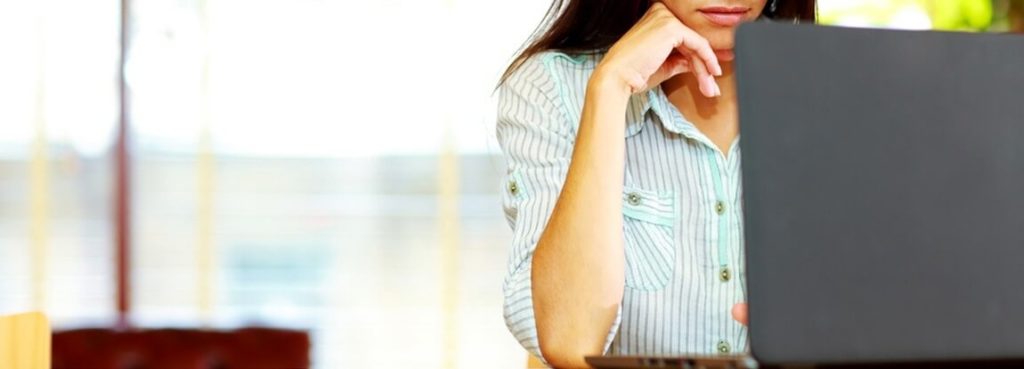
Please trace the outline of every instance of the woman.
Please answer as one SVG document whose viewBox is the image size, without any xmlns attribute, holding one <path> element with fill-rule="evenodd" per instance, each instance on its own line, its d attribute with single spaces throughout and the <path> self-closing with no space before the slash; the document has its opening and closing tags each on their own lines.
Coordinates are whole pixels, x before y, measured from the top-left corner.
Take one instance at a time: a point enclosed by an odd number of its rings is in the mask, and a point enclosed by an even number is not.
<svg viewBox="0 0 1024 369">
<path fill-rule="evenodd" d="M 505 318 L 509 328 L 525 348 L 557 367 L 585 367 L 583 356 L 603 353 L 668 355 L 742 352 L 746 350 L 740 187 L 737 110 L 732 61 L 733 34 L 738 23 L 764 18 L 796 22 L 814 20 L 815 1 L 791 0 L 567 0 L 556 0 L 548 13 L 547 30 L 534 39 L 509 68 L 500 84 L 497 134 L 509 167 L 504 207 L 513 230 L 513 246 L 505 285 Z"/>
</svg>

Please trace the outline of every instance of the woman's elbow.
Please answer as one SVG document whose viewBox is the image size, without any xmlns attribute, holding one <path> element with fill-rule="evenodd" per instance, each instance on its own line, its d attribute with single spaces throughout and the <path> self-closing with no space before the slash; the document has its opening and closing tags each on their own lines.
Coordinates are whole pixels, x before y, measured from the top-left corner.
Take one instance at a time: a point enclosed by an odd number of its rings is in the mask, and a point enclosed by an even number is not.
<svg viewBox="0 0 1024 369">
<path fill-rule="evenodd" d="M 538 345 L 542 356 L 549 365 L 556 368 L 575 368 L 588 367 L 585 361 L 585 356 L 602 355 L 603 338 L 592 334 L 581 332 L 574 332 L 567 330 L 556 331 L 543 329 L 538 326 Z"/>
<path fill-rule="evenodd" d="M 585 357 L 594 354 L 569 345 L 548 345 L 541 342 L 540 347 L 541 353 L 545 361 L 553 368 L 583 368 L 588 367 L 585 361 Z"/>
</svg>

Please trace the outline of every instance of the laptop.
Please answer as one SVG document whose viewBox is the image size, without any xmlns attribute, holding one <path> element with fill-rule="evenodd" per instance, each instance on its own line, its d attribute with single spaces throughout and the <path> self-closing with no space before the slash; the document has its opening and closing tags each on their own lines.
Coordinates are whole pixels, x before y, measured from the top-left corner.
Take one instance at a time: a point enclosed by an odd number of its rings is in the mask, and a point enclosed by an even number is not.
<svg viewBox="0 0 1024 369">
<path fill-rule="evenodd" d="M 1024 367 L 1024 209 L 1024 37 L 1013 35 L 859 29 L 757 22 L 740 26 L 736 43 L 744 196 L 745 244 L 752 357 L 589 357 L 587 362 L 597 368 L 722 368 L 785 367 Z"/>
</svg>

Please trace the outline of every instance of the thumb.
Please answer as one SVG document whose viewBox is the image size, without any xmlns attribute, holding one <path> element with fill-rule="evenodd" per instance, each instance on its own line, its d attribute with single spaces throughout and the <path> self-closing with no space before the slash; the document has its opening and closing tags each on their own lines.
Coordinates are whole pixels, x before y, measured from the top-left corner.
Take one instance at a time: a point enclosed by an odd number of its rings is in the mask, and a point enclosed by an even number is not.
<svg viewBox="0 0 1024 369">
<path fill-rule="evenodd" d="M 746 303 L 738 303 L 733 306 L 731 313 L 734 319 L 738 322 L 744 325 L 748 325 L 748 308 Z"/>
</svg>

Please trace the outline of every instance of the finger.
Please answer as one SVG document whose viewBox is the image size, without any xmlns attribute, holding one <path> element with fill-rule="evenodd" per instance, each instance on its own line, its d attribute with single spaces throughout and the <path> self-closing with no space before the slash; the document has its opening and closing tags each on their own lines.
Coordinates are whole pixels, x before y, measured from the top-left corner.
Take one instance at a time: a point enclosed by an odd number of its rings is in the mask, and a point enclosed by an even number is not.
<svg viewBox="0 0 1024 369">
<path fill-rule="evenodd" d="M 682 29 L 683 34 L 681 42 L 676 49 L 684 47 L 699 56 L 711 72 L 715 75 L 722 75 L 722 69 L 719 62 L 718 57 L 715 52 L 711 47 L 709 42 L 690 28 L 684 26 Z"/>
<path fill-rule="evenodd" d="M 708 72 L 703 60 L 696 56 L 692 55 L 690 60 L 691 68 L 694 73 L 698 83 L 700 91 L 706 96 L 710 98 L 711 97 L 719 96 L 721 94 L 720 89 L 712 76 Z"/>
<path fill-rule="evenodd" d="M 715 52 L 711 47 L 708 40 L 681 22 L 682 18 L 671 9 L 660 2 L 660 0 L 656 0 L 651 6 L 656 7 L 663 8 L 673 15 L 680 31 L 679 37 L 674 45 L 676 49 L 685 55 L 690 53 L 690 51 L 696 52 L 704 61 L 714 75 L 722 75 L 722 70 Z"/>
<path fill-rule="evenodd" d="M 691 69 L 691 63 L 689 57 L 675 52 L 672 52 L 666 60 L 665 64 L 667 73 L 663 79 L 667 79 L 683 73 L 689 72 Z"/>
<path fill-rule="evenodd" d="M 731 313 L 734 319 L 738 322 L 744 325 L 748 325 L 748 309 L 746 303 L 738 303 L 733 306 Z"/>
<path fill-rule="evenodd" d="M 647 81 L 646 88 L 657 86 L 666 80 L 674 76 L 690 71 L 690 62 L 688 56 L 681 55 L 676 52 L 672 52 L 666 59 L 655 73 L 650 76 Z"/>
</svg>

